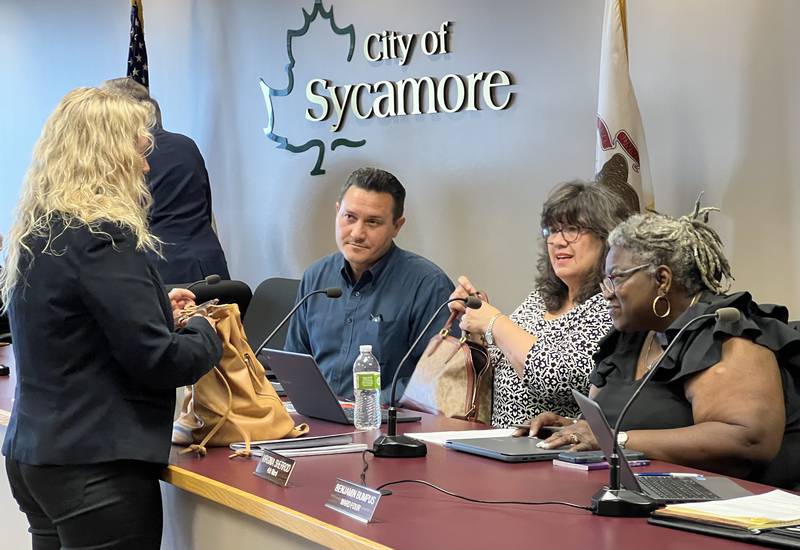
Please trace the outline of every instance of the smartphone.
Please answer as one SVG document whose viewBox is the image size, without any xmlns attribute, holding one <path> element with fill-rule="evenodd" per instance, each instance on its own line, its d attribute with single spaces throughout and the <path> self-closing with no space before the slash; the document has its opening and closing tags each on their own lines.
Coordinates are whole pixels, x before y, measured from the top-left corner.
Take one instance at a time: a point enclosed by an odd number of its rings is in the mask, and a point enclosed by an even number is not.
<svg viewBox="0 0 800 550">
<path fill-rule="evenodd" d="M 592 451 L 587 451 L 565 452 L 560 453 L 557 458 L 563 461 L 582 464 L 607 461 L 603 452 L 599 450 L 594 450 Z M 646 455 L 642 452 L 633 450 L 622 450 L 627 461 L 645 459 Z"/>
</svg>

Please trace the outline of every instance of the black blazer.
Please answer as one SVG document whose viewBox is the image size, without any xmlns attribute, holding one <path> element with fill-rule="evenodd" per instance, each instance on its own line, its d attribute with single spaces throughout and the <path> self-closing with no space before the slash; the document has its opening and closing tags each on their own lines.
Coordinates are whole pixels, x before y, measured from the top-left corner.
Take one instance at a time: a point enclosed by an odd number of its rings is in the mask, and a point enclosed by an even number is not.
<svg viewBox="0 0 800 550">
<path fill-rule="evenodd" d="M 54 224 L 51 252 L 43 253 L 45 238 L 30 239 L 34 260 L 13 292 L 9 308 L 18 376 L 13 410 L 3 446 L 3 454 L 26 464 L 83 464 L 122 459 L 167 463 L 169 453 L 176 387 L 194 383 L 221 358 L 221 344 L 214 330 L 204 319 L 192 319 L 184 329 L 174 333 L 171 307 L 159 276 L 142 251 L 136 251 L 134 235 L 110 223 L 101 223 L 94 234 L 85 226 L 64 228 L 60 221 Z"/>
<path fill-rule="evenodd" d="M 164 260 L 152 257 L 163 280 L 167 283 L 187 283 L 202 279 L 208 275 L 217 274 L 224 279 L 230 278 L 224 253 L 217 236 L 212 229 L 212 201 L 208 174 L 201 153 L 193 140 L 186 136 L 158 128 L 153 131 L 154 149 L 148 157 L 149 168 L 148 183 L 153 199 L 153 205 L 150 212 L 151 231 L 164 242 L 163 252 Z"/>
</svg>

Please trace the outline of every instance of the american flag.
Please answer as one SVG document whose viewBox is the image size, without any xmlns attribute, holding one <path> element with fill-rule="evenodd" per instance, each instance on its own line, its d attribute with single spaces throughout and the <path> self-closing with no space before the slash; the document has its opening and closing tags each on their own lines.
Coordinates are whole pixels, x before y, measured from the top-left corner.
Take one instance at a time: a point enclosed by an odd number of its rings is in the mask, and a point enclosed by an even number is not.
<svg viewBox="0 0 800 550">
<path fill-rule="evenodd" d="M 128 56 L 127 76 L 149 88 L 148 62 L 144 34 L 144 28 L 142 12 L 141 0 L 131 0 L 131 19 L 130 42 Z"/>
</svg>

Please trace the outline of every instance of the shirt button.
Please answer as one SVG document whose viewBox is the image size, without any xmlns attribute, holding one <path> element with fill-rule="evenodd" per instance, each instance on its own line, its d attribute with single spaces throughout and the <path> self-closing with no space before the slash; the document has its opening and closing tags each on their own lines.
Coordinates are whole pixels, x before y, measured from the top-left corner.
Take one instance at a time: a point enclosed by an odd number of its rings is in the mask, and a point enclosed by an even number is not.
<svg viewBox="0 0 800 550">
<path fill-rule="evenodd" d="M 352 318 L 347 318 L 346 321 L 347 324 L 351 324 L 352 322 Z"/>
<path fill-rule="evenodd" d="M 356 291 L 352 294 L 357 297 L 361 296 L 360 295 L 360 292 L 358 291 Z"/>
</svg>

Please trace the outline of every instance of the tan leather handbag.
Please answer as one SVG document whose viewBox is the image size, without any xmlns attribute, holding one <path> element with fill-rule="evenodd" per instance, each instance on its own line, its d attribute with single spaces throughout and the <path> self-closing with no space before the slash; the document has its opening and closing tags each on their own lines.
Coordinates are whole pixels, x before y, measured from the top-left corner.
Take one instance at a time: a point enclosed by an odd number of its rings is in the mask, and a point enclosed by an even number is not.
<svg viewBox="0 0 800 550">
<path fill-rule="evenodd" d="M 440 332 L 432 338 L 416 366 L 400 402 L 400 406 L 432 414 L 439 414 L 454 418 L 483 422 L 487 424 L 491 423 L 493 369 L 489 363 L 488 353 L 484 346 L 470 340 L 467 333 L 459 339 L 449 334 L 456 316 L 453 312 Z"/>
<path fill-rule="evenodd" d="M 250 456 L 250 441 L 298 437 L 310 430 L 307 424 L 296 425 L 265 375 L 265 370 L 256 358 L 248 343 L 240 318 L 238 304 L 218 305 L 212 303 L 186 308 L 182 314 L 186 317 L 205 309 L 205 314 L 216 322 L 216 330 L 223 344 L 223 354 L 219 363 L 192 386 L 187 387 L 180 414 L 173 426 L 172 443 L 189 445 L 182 453 L 195 451 L 202 455 L 206 454 L 206 446 L 226 446 L 234 442 L 245 442 L 245 449 L 238 451 L 233 455 Z"/>
</svg>

